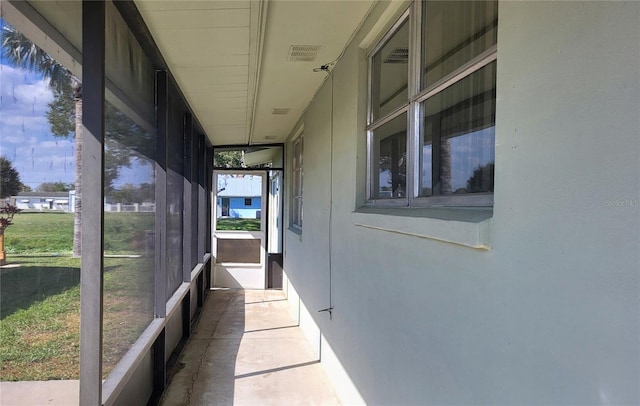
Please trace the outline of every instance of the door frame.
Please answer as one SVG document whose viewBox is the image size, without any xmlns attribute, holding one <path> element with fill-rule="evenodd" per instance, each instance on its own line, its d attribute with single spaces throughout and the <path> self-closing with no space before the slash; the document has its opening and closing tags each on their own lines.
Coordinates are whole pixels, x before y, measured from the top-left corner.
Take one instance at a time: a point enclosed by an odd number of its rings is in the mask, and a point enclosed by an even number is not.
<svg viewBox="0 0 640 406">
<path fill-rule="evenodd" d="M 213 286 L 220 287 L 254 289 L 265 289 L 267 285 L 267 256 L 268 238 L 267 234 L 268 224 L 267 206 L 268 194 L 268 172 L 263 169 L 258 170 L 230 169 L 215 169 L 213 173 L 212 188 L 213 197 L 212 202 L 212 253 L 215 260 L 213 264 Z M 217 230 L 218 214 L 218 178 L 222 175 L 248 175 L 261 177 L 260 230 L 256 231 Z M 239 239 L 260 240 L 260 263 L 217 262 L 218 248 L 217 239 L 223 237 L 227 239 Z"/>
</svg>

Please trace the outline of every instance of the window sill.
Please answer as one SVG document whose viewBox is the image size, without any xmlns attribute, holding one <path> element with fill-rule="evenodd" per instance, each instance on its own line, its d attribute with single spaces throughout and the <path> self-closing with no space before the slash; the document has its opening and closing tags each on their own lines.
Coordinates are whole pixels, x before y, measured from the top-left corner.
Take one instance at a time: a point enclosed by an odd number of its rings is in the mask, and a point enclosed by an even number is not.
<svg viewBox="0 0 640 406">
<path fill-rule="evenodd" d="M 480 208 L 396 208 L 362 207 L 351 213 L 354 225 L 360 227 L 439 241 L 468 247 L 480 250 L 490 250 L 490 226 L 493 213 L 492 209 Z"/>
<path fill-rule="evenodd" d="M 297 235 L 300 239 L 301 241 L 302 235 L 302 229 L 297 227 L 291 226 L 289 226 L 288 229 L 288 231 L 292 232 L 292 233 Z"/>
</svg>

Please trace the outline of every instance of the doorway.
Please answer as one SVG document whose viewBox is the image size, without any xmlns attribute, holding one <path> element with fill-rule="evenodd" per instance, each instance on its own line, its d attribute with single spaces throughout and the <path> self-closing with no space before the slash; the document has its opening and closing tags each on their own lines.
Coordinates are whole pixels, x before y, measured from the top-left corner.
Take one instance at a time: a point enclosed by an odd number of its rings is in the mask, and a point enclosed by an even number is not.
<svg viewBox="0 0 640 406">
<path fill-rule="evenodd" d="M 267 178 L 266 173 L 230 170 L 220 171 L 216 170 L 213 177 L 215 212 L 213 219 L 213 253 L 216 260 L 214 276 L 214 285 L 222 287 L 256 289 L 264 289 L 266 277 L 266 249 L 267 245 L 265 217 L 261 215 L 266 210 L 267 188 Z"/>
<path fill-rule="evenodd" d="M 214 147 L 214 155 L 212 221 L 212 252 L 215 260 L 212 275 L 213 286 L 219 287 L 255 289 L 282 289 L 283 217 L 283 208 L 284 152 L 283 145 L 264 145 L 247 147 Z"/>
</svg>

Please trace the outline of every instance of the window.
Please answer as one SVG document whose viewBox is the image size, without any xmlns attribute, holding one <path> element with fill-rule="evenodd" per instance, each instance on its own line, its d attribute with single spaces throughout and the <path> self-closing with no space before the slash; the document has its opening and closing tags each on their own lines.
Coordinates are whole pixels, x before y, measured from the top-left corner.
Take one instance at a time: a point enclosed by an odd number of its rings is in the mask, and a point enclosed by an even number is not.
<svg viewBox="0 0 640 406">
<path fill-rule="evenodd" d="M 495 154 L 495 117 L 497 38 L 497 1 L 415 1 L 369 54 L 368 174 L 367 195 L 369 204 L 416 206 L 489 206 L 493 204 L 493 181 Z"/>
<path fill-rule="evenodd" d="M 293 143 L 293 183 L 291 207 L 291 225 L 293 229 L 301 231 L 302 227 L 303 213 L 303 137 L 301 134 Z"/>
<path fill-rule="evenodd" d="M 251 206 L 252 204 L 252 199 L 250 198 L 244 198 L 244 205 L 247 206 Z"/>
</svg>

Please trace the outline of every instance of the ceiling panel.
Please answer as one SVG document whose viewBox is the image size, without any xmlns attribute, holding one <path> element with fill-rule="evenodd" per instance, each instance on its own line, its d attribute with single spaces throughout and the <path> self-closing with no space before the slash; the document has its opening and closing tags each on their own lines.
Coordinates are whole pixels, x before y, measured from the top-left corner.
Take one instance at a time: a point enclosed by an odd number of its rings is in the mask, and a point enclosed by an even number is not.
<svg viewBox="0 0 640 406">
<path fill-rule="evenodd" d="M 315 1 L 276 1 L 269 4 L 268 28 L 263 53 L 262 74 L 258 91 L 258 98 L 254 117 L 252 142 L 267 142 L 265 136 L 277 136 L 280 141 L 286 139 L 320 85 L 326 78 L 325 72 L 314 72 L 313 69 L 338 58 L 353 33 L 368 11 L 371 5 L 371 1 L 341 1 L 337 2 Z M 287 59 L 291 45 L 321 45 L 315 62 L 291 62 Z M 289 114 L 282 116 L 271 115 L 272 108 L 291 107 Z"/>
<path fill-rule="evenodd" d="M 188 51 L 199 53 L 203 59 L 214 58 L 219 55 L 247 55 L 249 52 L 249 29 L 245 27 L 219 28 L 209 28 L 174 30 L 164 30 L 160 27 L 154 37 L 167 62 L 180 62 L 179 58 L 173 56 Z"/>
<path fill-rule="evenodd" d="M 222 67 L 200 68 L 179 68 L 174 70 L 173 72 L 176 78 L 202 85 L 235 84 L 246 84 L 248 81 L 248 70 L 246 66 L 244 67 L 241 66 L 237 67 Z"/>
<path fill-rule="evenodd" d="M 246 97 L 235 98 L 231 97 L 217 98 L 213 98 L 208 95 L 199 94 L 195 96 L 191 99 L 195 104 L 207 105 L 207 108 L 201 110 L 212 110 L 231 109 L 236 110 L 240 108 L 246 110 Z"/>
<path fill-rule="evenodd" d="M 136 4 L 140 10 L 150 11 L 151 10 L 174 10 L 178 11 L 183 10 L 204 10 L 223 9 L 246 8 L 250 8 L 250 0 L 236 0 L 222 1 L 203 0 L 199 1 L 183 0 L 136 0 Z"/>
<path fill-rule="evenodd" d="M 154 26 L 163 27 L 163 30 L 184 29 L 211 28 L 248 27 L 250 15 L 249 9 L 225 9 L 221 10 L 186 10 L 164 11 L 148 11 L 147 16 L 154 22 Z"/>
<path fill-rule="evenodd" d="M 203 128 L 215 145 L 274 142 L 273 138 L 266 141 L 265 136 L 277 136 L 276 141 L 284 141 L 326 76 L 324 73 L 314 73 L 313 68 L 336 59 L 370 8 L 372 0 L 340 1 L 313 0 L 299 1 L 280 0 L 224 1 L 175 1 L 135 0 L 138 7 L 160 50 Z M 287 58 L 291 45 L 320 45 L 318 56 L 314 62 L 289 62 Z M 287 115 L 272 115 L 272 108 L 290 108 Z"/>
</svg>

